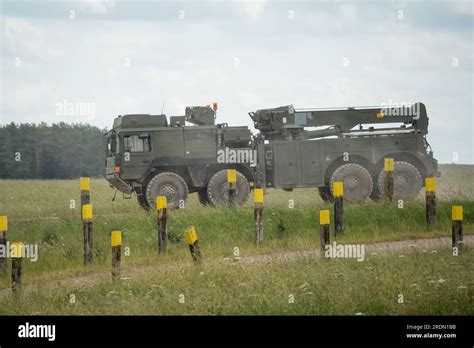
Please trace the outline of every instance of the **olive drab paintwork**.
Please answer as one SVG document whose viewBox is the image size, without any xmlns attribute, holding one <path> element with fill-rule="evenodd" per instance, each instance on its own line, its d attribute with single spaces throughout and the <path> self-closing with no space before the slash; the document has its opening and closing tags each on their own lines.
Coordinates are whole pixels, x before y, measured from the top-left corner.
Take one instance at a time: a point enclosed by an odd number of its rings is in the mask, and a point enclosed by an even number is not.
<svg viewBox="0 0 474 348">
<path fill-rule="evenodd" d="M 395 187 L 401 195 L 413 193 L 423 185 L 425 178 L 437 175 L 437 163 L 427 142 L 428 120 L 425 106 L 420 102 L 410 106 L 295 110 L 292 105 L 269 109 L 264 109 L 249 113 L 257 133 L 253 137 L 248 127 L 231 127 L 226 124 L 215 124 L 216 110 L 208 106 L 186 107 L 185 116 L 171 116 L 169 124 L 165 115 L 126 115 L 116 118 L 112 129 L 108 134 L 108 156 L 106 162 L 106 176 L 112 186 L 126 194 L 136 193 L 140 203 L 145 207 L 155 200 L 152 195 L 159 191 L 173 201 L 175 194 L 186 200 L 187 193 L 198 192 L 201 203 L 219 204 L 219 195 L 224 195 L 222 170 L 235 169 L 240 173 L 237 190 L 249 191 L 252 187 L 293 189 L 303 187 L 318 187 L 323 199 L 332 199 L 331 184 L 334 180 L 344 182 L 344 191 L 349 193 L 348 199 L 351 203 L 351 192 L 357 192 L 352 197 L 352 202 L 362 201 L 369 194 L 375 200 L 379 193 L 378 179 L 381 174 L 385 157 L 395 158 Z M 153 177 L 162 172 L 169 172 L 179 176 L 187 187 L 183 190 L 176 181 L 160 185 Z M 241 194 L 243 200 L 249 195 Z"/>
</svg>

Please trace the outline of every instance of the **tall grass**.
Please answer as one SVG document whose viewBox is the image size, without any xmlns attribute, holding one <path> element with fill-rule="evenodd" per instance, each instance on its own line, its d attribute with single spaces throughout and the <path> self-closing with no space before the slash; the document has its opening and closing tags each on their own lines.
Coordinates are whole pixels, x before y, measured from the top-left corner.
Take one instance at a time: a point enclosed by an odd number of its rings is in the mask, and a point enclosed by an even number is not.
<svg viewBox="0 0 474 348">
<path fill-rule="evenodd" d="M 122 261 L 125 272 L 138 265 L 180 264 L 191 259 L 182 233 L 190 225 L 196 225 L 204 259 L 222 259 L 233 256 L 234 247 L 239 247 L 241 255 L 251 255 L 274 251 L 315 248 L 319 245 L 318 210 L 333 208 L 321 201 L 315 189 L 296 190 L 292 192 L 268 190 L 265 199 L 264 224 L 264 244 L 257 246 L 253 241 L 253 216 L 252 203 L 237 209 L 201 207 L 193 194 L 185 209 L 169 212 L 168 229 L 170 240 L 167 254 L 158 256 L 156 250 L 156 215 L 141 210 L 135 200 L 112 199 L 114 193 L 104 179 L 94 179 L 91 186 L 94 211 L 94 261 L 91 266 L 83 267 L 82 229 L 79 214 L 79 180 L 43 181 L 0 180 L 0 214 L 9 216 L 9 240 L 39 244 L 39 258 L 37 262 L 24 261 L 24 282 L 41 284 L 55 280 L 110 269 L 110 231 L 121 230 L 123 234 L 123 250 L 129 248 L 129 256 L 124 255 Z M 346 293 L 341 290 L 348 286 L 337 282 L 330 286 L 332 277 L 331 272 L 347 274 L 349 284 L 363 276 L 358 266 L 378 268 L 377 279 L 386 279 L 384 284 L 396 286 L 398 277 L 415 277 L 416 265 L 398 263 L 398 258 L 379 259 L 373 266 L 342 261 L 321 263 L 314 260 L 303 261 L 281 266 L 231 267 L 205 266 L 205 276 L 196 275 L 194 270 L 166 271 L 159 272 L 143 284 L 130 285 L 132 292 L 151 291 L 152 295 L 161 287 L 175 297 L 179 288 L 204 294 L 204 290 L 184 281 L 188 279 L 206 279 L 220 289 L 213 295 L 222 299 L 239 299 L 236 304 L 227 305 L 219 299 L 202 306 L 178 306 L 171 301 L 164 310 L 146 306 L 137 298 L 129 309 L 125 303 L 117 307 L 101 300 L 92 300 L 78 309 L 79 313 L 94 313 L 94 304 L 107 313 L 123 313 L 126 309 L 134 313 L 235 313 L 240 314 L 263 313 L 300 313 L 349 314 L 356 310 L 365 313 L 381 313 L 388 308 L 392 314 L 417 313 L 415 308 L 423 308 L 423 313 L 430 314 L 429 300 L 416 299 L 419 306 L 403 312 L 401 307 L 378 301 L 379 292 L 388 296 L 387 290 L 377 286 L 374 290 L 359 286 Z M 412 202 L 406 202 L 402 210 L 396 204 L 366 202 L 362 204 L 345 206 L 344 234 L 336 239 L 342 243 L 369 243 L 374 241 L 429 237 L 450 235 L 450 206 L 455 203 L 464 205 L 465 234 L 473 233 L 474 211 L 473 166 L 441 166 L 442 176 L 438 181 L 438 226 L 431 230 L 426 229 L 424 204 L 422 197 Z M 333 311 L 317 298 L 311 306 L 300 299 L 297 305 L 289 307 L 260 294 L 275 286 L 276 295 L 285 297 L 290 290 L 288 281 L 311 282 L 313 278 L 322 300 L 331 292 L 331 302 L 341 301 L 344 305 Z M 421 272 L 446 278 L 451 266 L 458 270 L 451 276 L 460 284 L 473 272 L 466 262 L 449 260 L 450 266 L 443 268 L 448 256 L 436 259 L 421 255 L 419 259 Z M 35 301 L 44 301 L 47 313 L 68 313 L 77 309 L 62 309 L 64 294 L 62 289 L 60 293 L 36 293 Z M 350 305 L 350 296 L 356 296 L 357 291 L 368 292 L 377 304 L 362 306 L 362 296 L 356 304 Z M 82 289 L 76 289 L 87 298 L 110 291 L 110 284 L 104 283 L 90 293 Z M 9 277 L 1 277 L 0 288 L 10 287 Z M 449 308 L 436 306 L 432 313 L 449 312 Z M 15 308 L 6 306 L 3 313 L 17 313 Z M 469 249 L 461 260 L 473 260 Z M 467 311 L 456 306 L 452 310 L 461 314 Z M 245 294 L 235 293 L 236 289 L 245 289 Z M 120 298 L 127 298 L 121 287 Z M 251 284 L 249 289 L 243 287 L 240 283 Z M 295 204 L 293 209 L 289 207 L 289 199 Z M 71 200 L 75 200 L 75 208 L 71 208 Z M 233 279 L 241 279 L 237 285 Z M 157 285 L 150 290 L 150 284 Z M 51 298 L 51 306 L 46 304 Z M 392 277 L 387 272 L 397 275 Z M 44 311 L 33 305 L 40 312 Z"/>
<path fill-rule="evenodd" d="M 234 265 L 229 263 L 180 266 L 172 269 L 157 269 L 152 273 L 134 274 L 119 287 L 105 280 L 93 286 L 83 287 L 72 286 L 48 288 L 40 288 L 23 296 L 20 301 L 7 298 L 0 300 L 0 314 L 17 315 L 21 314 L 100 315 L 131 315 L 287 315 L 474 315 L 474 285 L 472 276 L 473 252 L 461 256 L 453 257 L 449 251 L 410 253 L 401 258 L 397 255 L 387 257 L 372 255 L 363 262 L 352 260 L 321 260 L 315 257 L 309 257 L 303 260 L 278 264 Z M 70 303 L 70 294 L 75 296 L 76 303 Z M 403 297 L 403 303 L 398 303 L 400 293 Z M 179 301 L 184 294 L 184 304 Z"/>
</svg>

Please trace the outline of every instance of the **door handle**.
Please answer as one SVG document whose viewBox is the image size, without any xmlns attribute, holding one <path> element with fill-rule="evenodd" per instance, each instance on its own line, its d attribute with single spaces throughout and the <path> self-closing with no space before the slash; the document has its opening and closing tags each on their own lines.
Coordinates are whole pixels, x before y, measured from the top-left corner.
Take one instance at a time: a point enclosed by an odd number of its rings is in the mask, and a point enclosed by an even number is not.
<svg viewBox="0 0 474 348">
<path fill-rule="evenodd" d="M 143 162 L 141 163 L 148 163 L 151 161 L 147 159 L 145 159 L 141 161 Z"/>
</svg>

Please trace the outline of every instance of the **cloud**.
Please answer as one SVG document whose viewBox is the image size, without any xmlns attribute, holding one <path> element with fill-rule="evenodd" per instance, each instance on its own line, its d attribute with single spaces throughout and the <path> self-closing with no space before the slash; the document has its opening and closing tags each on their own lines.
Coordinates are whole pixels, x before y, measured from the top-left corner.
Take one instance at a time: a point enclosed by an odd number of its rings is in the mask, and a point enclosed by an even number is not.
<svg viewBox="0 0 474 348">
<path fill-rule="evenodd" d="M 161 113 L 162 106 L 168 115 L 183 115 L 185 105 L 204 105 L 218 100 L 220 107 L 217 120 L 232 125 L 252 125 L 247 112 L 261 108 L 292 104 L 299 108 L 370 105 L 385 103 L 389 101 L 422 101 L 427 105 L 430 121 L 429 139 L 440 161 L 450 161 L 452 152 L 458 150 L 462 162 L 473 162 L 472 140 L 473 126 L 472 88 L 473 75 L 472 32 L 465 27 L 465 18 L 472 16 L 463 3 L 447 4 L 386 3 L 282 2 L 142 2 L 135 4 L 117 1 L 86 3 L 48 2 L 47 10 L 33 2 L 26 6 L 5 4 L 3 17 L 4 27 L 1 38 L 2 86 L 1 122 L 87 122 L 85 118 L 56 115 L 54 105 L 62 101 L 95 103 L 96 113 L 93 123 L 100 127 L 110 127 L 115 115 L 129 113 Z M 69 19 L 70 4 L 81 5 L 74 20 Z M 398 9 L 404 9 L 404 20 L 397 19 Z M 15 67 L 15 57 L 21 57 L 21 67 Z M 186 11 L 183 19 L 177 18 L 180 10 Z M 288 16 L 290 10 L 295 12 L 293 20 Z M 457 59 L 458 65 L 453 67 L 453 58 Z"/>
<path fill-rule="evenodd" d="M 114 9 L 115 9 L 116 5 L 116 4 L 115 0 L 81 0 L 79 4 L 80 9 L 84 12 L 89 12 L 93 14 L 103 15 L 108 13 Z"/>
<path fill-rule="evenodd" d="M 452 7 L 454 12 L 458 14 L 472 16 L 470 17 L 474 16 L 474 6 L 472 1 L 468 0 L 454 0 L 450 3 L 452 3 Z"/>
<path fill-rule="evenodd" d="M 267 4 L 267 0 L 245 0 L 241 1 L 238 1 L 234 3 L 243 10 L 244 14 L 249 18 L 253 20 L 257 20 L 263 13 Z"/>
</svg>

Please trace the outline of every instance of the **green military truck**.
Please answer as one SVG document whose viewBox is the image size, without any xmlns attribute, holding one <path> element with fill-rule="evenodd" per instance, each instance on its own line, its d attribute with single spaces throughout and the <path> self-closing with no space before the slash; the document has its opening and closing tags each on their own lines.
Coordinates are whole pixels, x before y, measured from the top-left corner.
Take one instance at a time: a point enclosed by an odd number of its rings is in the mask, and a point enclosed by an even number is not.
<svg viewBox="0 0 474 348">
<path fill-rule="evenodd" d="M 227 203 L 227 169 L 235 169 L 237 173 L 236 203 L 245 203 L 253 187 L 272 188 L 291 190 L 298 188 L 318 188 L 323 200 L 332 200 L 332 182 L 343 181 L 345 200 L 352 203 L 361 202 L 369 197 L 375 200 L 381 196 L 384 157 L 394 158 L 394 198 L 408 199 L 415 197 L 424 185 L 424 178 L 437 175 L 437 162 L 426 139 L 428 131 L 428 118 L 424 104 L 417 103 L 407 106 L 319 109 L 295 109 L 292 105 L 269 109 L 264 109 L 249 113 L 258 134 L 253 135 L 247 127 L 233 127 L 226 124 L 215 124 L 217 107 L 203 106 L 187 107 L 184 116 L 173 116 L 168 120 L 165 115 L 136 114 L 120 116 L 115 119 L 112 130 L 107 133 L 108 141 L 106 165 L 106 177 L 112 186 L 129 197 L 135 192 L 140 205 L 145 208 L 154 206 L 157 195 L 166 195 L 169 208 L 183 208 L 189 193 L 197 192 L 200 202 L 204 204 L 219 205 Z"/>
</svg>

